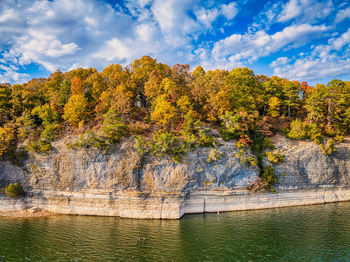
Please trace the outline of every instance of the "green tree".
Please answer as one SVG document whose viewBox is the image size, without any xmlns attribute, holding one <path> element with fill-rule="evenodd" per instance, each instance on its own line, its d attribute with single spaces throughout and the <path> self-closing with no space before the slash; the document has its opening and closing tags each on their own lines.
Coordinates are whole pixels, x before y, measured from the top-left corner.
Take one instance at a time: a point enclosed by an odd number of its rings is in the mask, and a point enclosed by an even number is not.
<svg viewBox="0 0 350 262">
<path fill-rule="evenodd" d="M 291 113 L 292 109 L 297 110 L 297 109 L 299 105 L 299 85 L 297 85 L 297 83 L 290 81 L 288 81 L 283 87 L 283 91 L 285 98 L 285 105 L 287 106 L 288 116 L 289 118 L 291 115 Z"/>
<path fill-rule="evenodd" d="M 104 116 L 104 120 L 103 122 L 102 129 L 104 133 L 107 137 L 110 142 L 114 144 L 118 144 L 123 136 L 127 135 L 128 133 L 128 129 L 126 125 L 122 122 L 121 118 L 119 118 L 117 111 L 113 108 L 111 108 Z"/>
</svg>

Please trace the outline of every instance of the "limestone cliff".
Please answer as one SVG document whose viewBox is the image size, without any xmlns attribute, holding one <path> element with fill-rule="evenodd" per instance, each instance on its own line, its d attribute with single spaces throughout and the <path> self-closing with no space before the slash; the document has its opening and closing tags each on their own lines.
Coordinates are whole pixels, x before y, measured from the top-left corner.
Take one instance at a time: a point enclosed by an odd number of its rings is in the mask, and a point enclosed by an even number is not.
<svg viewBox="0 0 350 262">
<path fill-rule="evenodd" d="M 178 163 L 166 158 L 160 160 L 153 156 L 140 156 L 134 147 L 133 140 L 123 141 L 115 151 L 106 153 L 93 149 L 66 149 L 67 138 L 53 143 L 54 149 L 48 154 L 31 154 L 22 167 L 6 161 L 0 162 L 0 182 L 2 187 L 14 182 L 20 182 L 28 196 L 19 202 L 0 197 L 0 209 L 11 209 L 15 210 L 28 207 L 40 207 L 54 212 L 70 214 L 114 215 L 127 217 L 146 218 L 179 218 L 185 213 L 226 211 L 240 209 L 261 208 L 313 203 L 324 203 L 329 199 L 333 201 L 350 199 L 350 180 L 349 176 L 350 166 L 350 143 L 349 138 L 337 145 L 337 151 L 330 156 L 323 155 L 318 146 L 309 141 L 293 141 L 278 135 L 272 138 L 274 145 L 285 157 L 285 162 L 273 166 L 279 179 L 275 186 L 279 195 L 261 195 L 253 198 L 245 188 L 258 179 L 259 169 L 243 162 L 234 155 L 239 151 L 234 142 L 222 142 L 218 149 L 222 154 L 220 158 L 214 161 L 207 161 L 211 148 L 198 148 L 184 156 L 182 162 Z M 306 193 L 295 195 L 282 195 L 291 190 L 317 190 L 321 188 L 331 190 L 346 190 L 342 191 L 310 194 Z M 309 201 L 298 201 L 297 196 L 306 196 Z M 246 152 L 246 157 L 252 156 L 251 152 Z M 271 164 L 265 159 L 265 164 Z"/>
<path fill-rule="evenodd" d="M 331 156 L 324 155 L 317 145 L 309 141 L 290 140 L 281 136 L 275 136 L 273 139 L 273 143 L 276 147 L 285 157 L 285 161 L 279 165 L 275 166 L 275 170 L 278 175 L 278 180 L 277 187 L 279 190 L 288 189 L 315 188 L 320 187 L 346 187 L 350 186 L 350 142 L 349 138 L 346 138 L 343 143 L 337 144 L 335 152 Z"/>
<path fill-rule="evenodd" d="M 115 191 L 126 190 L 136 190 L 148 192 L 162 192 L 169 193 L 193 190 L 243 189 L 257 179 L 259 173 L 258 168 L 242 162 L 235 155 L 238 150 L 234 142 L 228 142 L 220 141 L 221 145 L 218 149 L 223 154 L 218 160 L 208 162 L 208 156 L 211 148 L 200 148 L 187 154 L 180 164 L 166 158 L 161 160 L 151 156 L 141 157 L 134 148 L 134 142 L 130 140 L 122 142 L 118 148 L 112 152 L 104 153 L 94 149 L 83 149 L 79 150 L 67 149 L 66 140 L 61 140 L 53 144 L 55 149 L 49 154 L 31 154 L 23 167 L 14 165 L 7 161 L 0 162 L 0 181 L 3 186 L 13 182 L 20 182 L 26 190 L 35 189 L 48 189 L 53 190 L 76 191 L 90 189 L 106 189 Z M 300 141 L 290 140 L 280 136 L 275 136 L 272 141 L 276 147 L 285 157 L 285 162 L 273 166 L 278 176 L 277 190 L 294 189 L 317 187 L 350 186 L 349 174 L 350 168 L 350 144 L 348 139 L 337 145 L 337 151 L 330 156 L 323 155 L 318 146 L 309 141 Z M 269 164 L 266 159 L 264 164 Z"/>
<path fill-rule="evenodd" d="M 105 189 L 117 191 L 122 190 L 138 190 L 148 192 L 165 192 L 170 193 L 198 189 L 227 189 L 244 188 L 256 180 L 258 175 L 258 168 L 241 164 L 239 159 L 234 156 L 238 149 L 233 142 L 223 142 L 219 149 L 222 154 L 219 160 L 207 162 L 210 148 L 200 148 L 186 155 L 180 164 L 166 158 L 161 160 L 153 156 L 146 156 L 142 158 L 134 148 L 134 141 L 123 141 L 118 148 L 112 152 L 104 153 L 94 149 L 70 150 L 66 148 L 65 139 L 54 143 L 54 150 L 48 154 L 31 154 L 24 167 L 15 166 L 9 162 L 0 162 L 0 178 L 3 185 L 13 182 L 19 181 L 25 189 L 49 189 L 71 191 L 78 191 L 84 189 Z"/>
</svg>

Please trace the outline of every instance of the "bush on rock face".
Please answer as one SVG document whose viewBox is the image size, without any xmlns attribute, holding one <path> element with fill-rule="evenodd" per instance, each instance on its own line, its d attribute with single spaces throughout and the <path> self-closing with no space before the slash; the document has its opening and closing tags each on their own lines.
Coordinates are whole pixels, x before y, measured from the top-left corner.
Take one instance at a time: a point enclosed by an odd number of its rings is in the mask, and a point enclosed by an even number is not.
<svg viewBox="0 0 350 262">
<path fill-rule="evenodd" d="M 20 184 L 18 183 L 13 183 L 15 184 L 11 184 L 5 189 L 5 193 L 7 196 L 12 198 L 17 197 L 22 194 L 22 188 Z"/>
<path fill-rule="evenodd" d="M 288 137 L 292 139 L 303 139 L 307 138 L 306 125 L 303 123 L 302 123 L 301 119 L 295 119 L 295 120 L 291 122 L 290 129 L 290 133 L 289 131 Z"/>
</svg>

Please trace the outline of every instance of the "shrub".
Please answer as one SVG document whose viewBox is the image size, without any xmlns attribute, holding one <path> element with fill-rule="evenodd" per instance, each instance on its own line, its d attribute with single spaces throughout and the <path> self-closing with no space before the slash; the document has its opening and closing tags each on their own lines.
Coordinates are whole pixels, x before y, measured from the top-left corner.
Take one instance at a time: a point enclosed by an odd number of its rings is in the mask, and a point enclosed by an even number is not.
<svg viewBox="0 0 350 262">
<path fill-rule="evenodd" d="M 153 140 L 151 144 L 150 142 L 151 149 L 151 153 L 156 156 L 160 158 L 165 157 L 163 156 L 168 155 L 176 162 L 181 162 L 182 155 L 186 152 L 186 147 L 185 143 L 181 143 L 175 136 L 174 134 L 168 132 L 164 132 L 158 131 L 153 136 Z"/>
<path fill-rule="evenodd" d="M 240 142 L 237 142 L 236 145 L 239 150 L 235 153 L 235 157 L 240 159 L 241 164 L 245 164 L 247 161 L 247 157 L 246 159 L 244 148 L 244 144 Z"/>
<path fill-rule="evenodd" d="M 204 127 L 200 120 L 197 120 L 195 115 L 194 115 L 193 111 L 190 110 L 185 116 L 184 118 L 184 122 L 182 126 L 182 135 L 187 143 L 194 149 L 197 145 L 205 147 L 211 147 L 215 146 L 216 142 L 216 139 L 212 136 L 210 135 L 210 131 L 208 128 Z"/>
<path fill-rule="evenodd" d="M 150 151 L 150 146 L 147 140 L 146 140 L 140 135 L 136 137 L 135 138 L 135 148 L 141 156 L 145 155 L 146 154 Z"/>
<path fill-rule="evenodd" d="M 216 140 L 216 139 L 209 134 L 209 129 L 205 128 L 202 126 L 200 125 L 196 125 L 198 126 L 195 126 L 197 141 L 197 143 L 201 146 L 206 147 L 210 147 L 215 146 Z"/>
<path fill-rule="evenodd" d="M 262 180 L 262 181 L 267 183 L 269 188 L 271 189 L 271 186 L 277 182 L 277 176 L 274 172 L 274 168 L 270 165 L 269 165 L 265 167 L 261 175 L 260 176 Z"/>
<path fill-rule="evenodd" d="M 272 143 L 270 139 L 271 138 L 266 137 L 261 134 L 257 134 L 254 138 L 252 145 L 251 145 L 253 152 L 259 153 L 263 153 L 264 151 L 268 149 L 271 150 L 275 149 L 275 147 Z"/>
<path fill-rule="evenodd" d="M 256 166 L 258 164 L 256 159 L 254 157 L 248 156 L 248 157 L 246 156 L 245 145 L 241 142 L 237 142 L 236 145 L 239 149 L 240 150 L 236 152 L 235 157 L 240 159 L 240 163 L 242 164 L 246 164 L 247 163 L 252 166 Z"/>
<path fill-rule="evenodd" d="M 249 163 L 250 163 L 251 166 L 256 166 L 257 164 L 257 160 L 253 157 L 249 157 L 247 158 Z"/>
<path fill-rule="evenodd" d="M 22 188 L 19 183 L 14 183 L 16 184 L 9 184 L 9 185 L 5 190 L 5 194 L 9 197 L 14 198 L 20 196 L 22 192 Z"/>
<path fill-rule="evenodd" d="M 207 160 L 208 163 L 211 163 L 212 161 L 216 161 L 220 159 L 222 156 L 223 154 L 224 153 L 220 151 L 216 148 L 212 148 L 209 153 Z"/>
<path fill-rule="evenodd" d="M 39 153 L 46 152 L 50 151 L 52 148 L 51 143 L 48 141 L 43 139 L 40 139 L 36 140 L 31 140 L 27 145 L 25 148 L 27 150 L 31 152 L 35 152 Z"/>
<path fill-rule="evenodd" d="M 333 139 L 329 139 L 327 142 L 326 146 L 325 147 L 322 143 L 320 146 L 320 150 L 321 149 L 324 155 L 330 155 L 334 152 L 336 151 L 335 145 L 335 141 Z"/>
<path fill-rule="evenodd" d="M 282 154 L 277 150 L 272 151 L 274 152 L 267 152 L 265 153 L 268 159 L 268 161 L 269 161 L 274 164 L 278 164 L 283 163 L 285 159 L 283 155 L 284 154 Z"/>
<path fill-rule="evenodd" d="M 173 134 L 168 132 L 164 132 L 158 131 L 153 136 L 153 140 L 148 141 L 139 136 L 135 138 L 135 147 L 140 154 L 143 155 L 149 153 L 158 157 L 158 158 L 162 158 L 167 155 L 171 157 L 173 161 L 177 162 L 177 163 L 181 162 L 182 156 L 184 154 L 187 152 L 186 148 L 186 144 L 181 141 Z"/>
<path fill-rule="evenodd" d="M 291 122 L 290 127 L 290 132 L 288 133 L 288 137 L 294 139 L 303 139 L 307 138 L 307 134 L 306 125 L 299 119 L 295 119 L 295 120 Z"/>
<path fill-rule="evenodd" d="M 142 122 L 138 121 L 134 122 L 136 123 L 130 123 L 128 127 L 128 129 L 131 135 L 141 135 L 145 130 L 149 128 L 150 127 L 146 124 Z"/>
<path fill-rule="evenodd" d="M 308 131 L 307 129 L 308 137 L 312 140 L 313 140 L 315 144 L 321 144 L 322 142 L 323 137 L 321 129 L 317 126 L 318 125 L 314 123 L 312 124 L 307 126 Z"/>
<path fill-rule="evenodd" d="M 289 136 L 288 135 L 290 131 L 287 127 L 283 126 L 282 125 L 279 129 L 279 132 L 285 136 Z"/>
<path fill-rule="evenodd" d="M 267 190 L 265 189 L 269 186 L 268 185 L 265 181 L 264 183 L 260 177 L 256 180 L 258 181 L 253 182 L 252 184 L 247 186 L 246 189 L 253 193 L 255 193 L 260 191 Z"/>
<path fill-rule="evenodd" d="M 251 138 L 249 136 L 249 132 L 253 130 L 256 125 L 257 117 L 257 113 L 249 114 L 246 112 L 239 112 L 236 114 L 232 112 L 226 111 L 224 115 L 220 116 L 222 122 L 222 126 L 220 130 L 223 140 L 229 140 L 239 138 L 240 141 L 247 145 L 252 142 Z"/>
<path fill-rule="evenodd" d="M 92 131 L 88 131 L 84 134 L 82 134 L 78 140 L 79 141 L 77 141 L 73 143 L 69 143 L 68 142 L 67 147 L 71 149 L 73 148 L 75 149 L 84 148 L 89 148 L 91 147 L 97 149 L 108 150 L 110 146 L 105 140 L 99 137 Z"/>
<path fill-rule="evenodd" d="M 345 142 L 344 141 L 344 136 L 338 135 L 334 137 L 335 141 L 339 143 Z"/>
</svg>

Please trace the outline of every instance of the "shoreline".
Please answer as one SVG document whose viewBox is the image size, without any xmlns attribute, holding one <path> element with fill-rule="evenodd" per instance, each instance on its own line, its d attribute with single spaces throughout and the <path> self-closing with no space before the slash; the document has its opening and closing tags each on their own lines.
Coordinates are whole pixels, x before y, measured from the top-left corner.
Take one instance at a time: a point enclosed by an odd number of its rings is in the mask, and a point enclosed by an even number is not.
<svg viewBox="0 0 350 262">
<path fill-rule="evenodd" d="M 0 197 L 0 216 L 24 218 L 35 217 L 44 217 L 61 214 L 107 216 L 118 216 L 123 218 L 146 219 L 179 219 L 186 214 L 239 211 L 309 205 L 339 202 L 350 201 L 350 188 L 320 188 L 314 189 L 282 191 L 274 193 L 259 193 L 251 194 L 245 190 L 227 191 L 193 191 L 186 194 L 168 194 L 146 195 L 139 192 L 114 192 L 99 190 L 84 192 L 40 191 L 33 192 L 30 196 L 14 199 L 10 199 L 6 197 Z"/>
<path fill-rule="evenodd" d="M 45 210 L 41 210 L 36 212 L 31 212 L 28 210 L 25 210 L 21 211 L 0 211 L 0 217 L 15 218 L 37 218 L 53 216 L 57 215 L 59 215 Z"/>
</svg>

